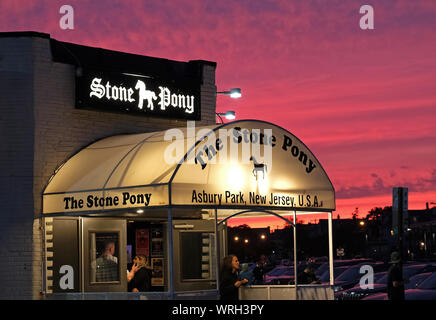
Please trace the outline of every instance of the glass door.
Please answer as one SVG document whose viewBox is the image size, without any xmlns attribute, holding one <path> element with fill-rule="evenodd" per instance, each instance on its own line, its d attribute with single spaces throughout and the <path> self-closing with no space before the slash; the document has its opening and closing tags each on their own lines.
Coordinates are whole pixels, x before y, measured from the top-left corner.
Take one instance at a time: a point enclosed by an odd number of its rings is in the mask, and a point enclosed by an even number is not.
<svg viewBox="0 0 436 320">
<path fill-rule="evenodd" d="M 82 275 L 83 287 L 85 292 L 127 292 L 127 263 L 126 258 L 127 254 L 126 237 L 126 221 L 121 219 L 99 218 L 84 218 L 82 222 L 82 255 L 83 253 Z"/>
</svg>

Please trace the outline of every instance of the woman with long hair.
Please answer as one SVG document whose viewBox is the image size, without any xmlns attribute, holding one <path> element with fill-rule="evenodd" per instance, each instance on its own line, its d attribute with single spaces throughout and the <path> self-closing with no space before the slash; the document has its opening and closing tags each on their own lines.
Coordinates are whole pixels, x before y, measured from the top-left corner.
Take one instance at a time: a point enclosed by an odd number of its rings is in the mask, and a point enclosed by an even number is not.
<svg viewBox="0 0 436 320">
<path fill-rule="evenodd" d="M 239 264 L 238 258 L 234 255 L 228 255 L 223 260 L 221 271 L 220 296 L 220 300 L 239 300 L 238 294 L 238 290 L 240 286 L 248 282 L 249 281 L 245 278 L 241 280 L 238 280 L 238 276 Z"/>
<path fill-rule="evenodd" d="M 134 263 L 130 272 L 128 272 L 127 276 L 129 292 L 146 292 L 151 290 L 151 285 L 152 271 L 148 263 L 148 259 L 143 255 L 138 255 L 134 257 L 133 263 Z"/>
</svg>

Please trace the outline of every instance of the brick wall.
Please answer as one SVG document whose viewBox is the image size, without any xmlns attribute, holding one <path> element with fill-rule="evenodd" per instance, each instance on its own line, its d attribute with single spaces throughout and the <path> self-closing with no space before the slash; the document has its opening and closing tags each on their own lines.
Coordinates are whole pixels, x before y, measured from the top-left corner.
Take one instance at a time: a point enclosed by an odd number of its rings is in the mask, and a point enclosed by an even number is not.
<svg viewBox="0 0 436 320">
<path fill-rule="evenodd" d="M 159 119 L 75 109 L 75 71 L 74 66 L 52 62 L 49 39 L 41 37 L 0 38 L 0 212 L 0 299 L 38 299 L 42 290 L 42 267 L 43 251 L 41 223 L 41 195 L 52 174 L 63 162 L 84 147 L 99 139 L 118 134 L 147 132 L 185 126 L 186 121 Z M 203 83 L 201 89 L 202 120 L 197 126 L 215 124 L 215 67 L 205 64 L 203 68 Z"/>
</svg>

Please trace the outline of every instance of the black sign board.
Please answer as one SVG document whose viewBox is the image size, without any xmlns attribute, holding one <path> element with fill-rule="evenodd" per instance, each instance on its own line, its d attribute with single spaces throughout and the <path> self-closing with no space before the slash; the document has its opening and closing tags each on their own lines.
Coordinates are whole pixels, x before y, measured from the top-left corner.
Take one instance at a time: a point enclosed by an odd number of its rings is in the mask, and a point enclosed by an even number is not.
<svg viewBox="0 0 436 320">
<path fill-rule="evenodd" d="M 100 71 L 85 70 L 82 75 L 76 77 L 76 108 L 83 109 L 93 109 L 112 112 L 117 112 L 147 116 L 176 119 L 196 120 L 200 120 L 200 84 L 195 84 L 188 81 L 182 83 L 170 80 L 156 79 L 152 77 L 127 73 L 120 73 Z"/>
</svg>

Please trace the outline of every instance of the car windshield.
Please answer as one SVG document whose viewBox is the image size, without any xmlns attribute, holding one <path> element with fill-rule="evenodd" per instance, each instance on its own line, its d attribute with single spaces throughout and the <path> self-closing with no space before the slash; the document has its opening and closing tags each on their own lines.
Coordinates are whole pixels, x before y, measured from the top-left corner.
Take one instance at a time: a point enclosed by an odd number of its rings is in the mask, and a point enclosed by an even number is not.
<svg viewBox="0 0 436 320">
<path fill-rule="evenodd" d="M 360 270 L 360 268 L 364 265 L 357 265 L 359 266 L 354 266 L 349 268 L 336 278 L 337 281 L 342 281 L 346 282 L 349 281 L 353 281 L 361 277 Z"/>
<path fill-rule="evenodd" d="M 279 270 L 281 269 L 278 268 L 274 269 L 267 273 L 268 276 L 275 276 L 281 271 Z"/>
<path fill-rule="evenodd" d="M 409 266 L 404 266 L 403 269 L 403 278 L 407 279 L 414 275 L 424 268 L 426 266 L 424 265 L 411 265 Z"/>
<path fill-rule="evenodd" d="M 327 270 L 328 272 L 329 266 L 329 264 L 327 263 L 323 263 L 320 267 L 319 266 L 315 272 L 315 274 L 319 275 L 324 274 Z"/>
<path fill-rule="evenodd" d="M 403 279 L 408 279 L 415 274 L 421 269 L 425 266 L 419 265 L 414 265 L 412 266 L 404 266 L 403 269 Z M 376 283 L 387 283 L 388 275 L 387 271 L 384 276 L 377 280 Z"/>
<path fill-rule="evenodd" d="M 387 272 L 382 272 L 374 274 L 374 283 L 381 284 L 385 284 L 387 281 Z"/>
<path fill-rule="evenodd" d="M 319 278 L 319 280 L 322 284 L 324 282 L 328 282 L 330 278 L 330 270 L 326 270 Z M 334 273 L 333 273 L 336 278 L 346 270 L 349 268 L 347 267 L 338 267 L 334 269 Z"/>
<path fill-rule="evenodd" d="M 417 285 L 430 276 L 433 273 L 429 272 L 428 273 L 424 273 L 415 275 L 410 278 L 408 283 L 405 284 L 405 289 L 415 289 Z"/>
<path fill-rule="evenodd" d="M 422 289 L 436 289 L 436 272 L 429 277 L 420 283 L 417 288 Z"/>
<path fill-rule="evenodd" d="M 277 268 L 266 274 L 269 276 L 274 276 L 287 275 L 291 275 L 292 272 L 293 274 L 293 268 Z"/>
<path fill-rule="evenodd" d="M 284 275 L 288 276 L 293 275 L 293 269 L 289 268 L 288 268 L 283 271 L 281 275 Z"/>
</svg>

